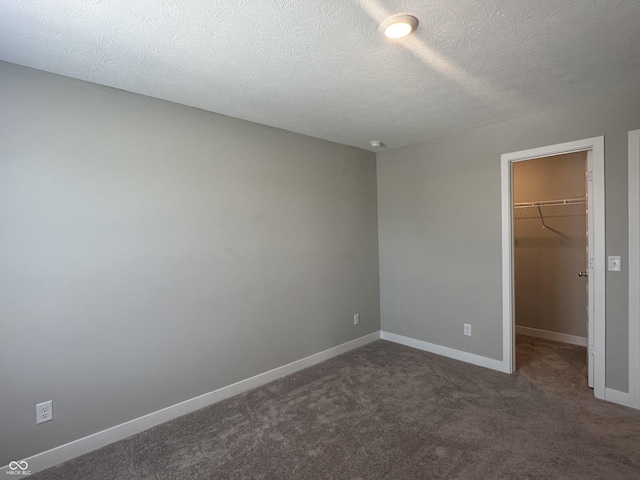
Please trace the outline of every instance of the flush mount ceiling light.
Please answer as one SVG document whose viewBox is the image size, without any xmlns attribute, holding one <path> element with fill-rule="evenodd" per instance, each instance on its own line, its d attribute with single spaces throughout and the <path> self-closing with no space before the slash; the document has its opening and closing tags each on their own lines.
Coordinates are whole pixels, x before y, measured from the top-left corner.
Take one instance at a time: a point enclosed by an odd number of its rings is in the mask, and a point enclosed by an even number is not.
<svg viewBox="0 0 640 480">
<path fill-rule="evenodd" d="M 382 141 L 376 140 L 369 142 L 371 146 L 371 147 L 375 148 L 379 148 L 383 146 L 384 145 Z"/>
<path fill-rule="evenodd" d="M 380 24 L 380 29 L 386 37 L 393 39 L 397 39 L 405 37 L 414 31 L 418 25 L 418 21 L 416 17 L 409 15 L 395 15 L 388 18 Z"/>
</svg>

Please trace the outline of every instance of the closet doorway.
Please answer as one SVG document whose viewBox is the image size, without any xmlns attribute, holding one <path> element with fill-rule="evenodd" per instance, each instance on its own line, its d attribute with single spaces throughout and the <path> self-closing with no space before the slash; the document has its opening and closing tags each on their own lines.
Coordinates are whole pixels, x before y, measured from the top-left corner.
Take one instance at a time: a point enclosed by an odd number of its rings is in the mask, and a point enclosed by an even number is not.
<svg viewBox="0 0 640 480">
<path fill-rule="evenodd" d="M 587 353 L 589 317 L 588 298 L 589 293 L 587 203 L 587 152 L 582 151 L 522 161 L 513 164 L 513 231 L 515 334 L 585 347 L 582 362 L 575 364 L 572 369 L 579 368 L 574 374 L 578 378 L 584 370 L 589 387 L 593 387 L 593 356 Z M 516 343 L 517 358 L 531 358 L 536 356 L 536 351 L 549 350 L 554 344 Z M 525 357 L 521 354 L 520 347 L 527 350 Z M 516 361 L 516 371 L 522 366 Z M 579 354 L 583 349 L 572 349 Z"/>
<path fill-rule="evenodd" d="M 604 138 L 598 137 L 501 155 L 503 246 L 503 369 L 511 374 L 516 370 L 515 347 L 515 333 L 532 334 L 566 342 L 587 344 L 584 362 L 588 365 L 588 382 L 597 398 L 605 399 L 605 304 L 604 205 Z"/>
</svg>

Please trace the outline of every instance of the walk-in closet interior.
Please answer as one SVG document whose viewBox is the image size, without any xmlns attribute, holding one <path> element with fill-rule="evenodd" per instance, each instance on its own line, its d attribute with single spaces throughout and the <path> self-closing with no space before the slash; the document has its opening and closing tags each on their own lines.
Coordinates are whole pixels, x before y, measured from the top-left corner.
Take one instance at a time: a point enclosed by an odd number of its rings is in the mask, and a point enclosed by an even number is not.
<svg viewBox="0 0 640 480">
<path fill-rule="evenodd" d="M 517 334 L 587 347 L 588 339 L 588 324 L 587 213 L 587 152 L 579 152 L 513 163 L 513 189 L 515 309 Z M 585 368 L 578 375 L 587 375 L 587 360 L 585 347 Z"/>
</svg>

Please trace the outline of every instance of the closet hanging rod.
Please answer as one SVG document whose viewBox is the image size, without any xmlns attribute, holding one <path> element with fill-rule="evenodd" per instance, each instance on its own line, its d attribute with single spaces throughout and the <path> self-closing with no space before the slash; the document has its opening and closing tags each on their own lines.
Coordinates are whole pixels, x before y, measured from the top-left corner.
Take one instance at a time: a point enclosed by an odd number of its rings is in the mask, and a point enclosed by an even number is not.
<svg viewBox="0 0 640 480">
<path fill-rule="evenodd" d="M 527 202 L 515 203 L 513 208 L 539 207 L 542 206 L 555 206 L 566 205 L 587 203 L 587 198 L 574 198 L 570 199 L 554 200 L 549 201 Z"/>
</svg>

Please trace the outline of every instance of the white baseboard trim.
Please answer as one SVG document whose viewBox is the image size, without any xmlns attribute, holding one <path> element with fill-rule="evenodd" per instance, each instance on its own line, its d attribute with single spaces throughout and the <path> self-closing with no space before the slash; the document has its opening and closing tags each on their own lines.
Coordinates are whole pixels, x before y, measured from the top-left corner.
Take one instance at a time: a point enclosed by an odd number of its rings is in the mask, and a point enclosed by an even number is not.
<svg viewBox="0 0 640 480">
<path fill-rule="evenodd" d="M 638 405 L 633 395 L 629 393 L 623 392 L 609 388 L 605 388 L 605 400 L 609 402 L 615 403 L 620 405 L 636 409 L 640 409 L 640 405 Z"/>
<path fill-rule="evenodd" d="M 389 341 L 418 349 L 475 365 L 499 371 L 508 373 L 503 361 L 493 359 L 431 343 L 404 336 L 391 333 L 384 331 L 380 331 L 380 338 Z"/>
<path fill-rule="evenodd" d="M 263 385 L 380 339 L 380 331 L 372 333 L 263 373 L 168 407 L 49 450 L 24 459 L 28 464 L 28 469 L 33 473 L 41 471 L 151 428 L 160 424 Z M 0 471 L 10 470 L 8 465 L 0 468 Z"/>
<path fill-rule="evenodd" d="M 586 347 L 588 346 L 588 339 L 584 337 L 566 334 L 549 331 L 527 327 L 521 326 L 516 326 L 516 334 L 524 335 L 554 341 Z"/>
</svg>

